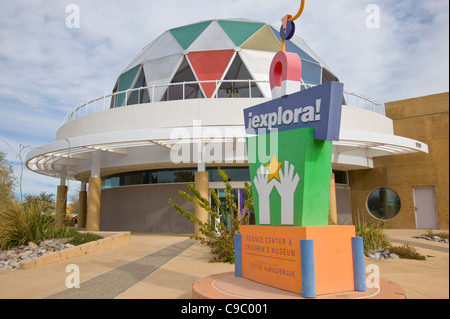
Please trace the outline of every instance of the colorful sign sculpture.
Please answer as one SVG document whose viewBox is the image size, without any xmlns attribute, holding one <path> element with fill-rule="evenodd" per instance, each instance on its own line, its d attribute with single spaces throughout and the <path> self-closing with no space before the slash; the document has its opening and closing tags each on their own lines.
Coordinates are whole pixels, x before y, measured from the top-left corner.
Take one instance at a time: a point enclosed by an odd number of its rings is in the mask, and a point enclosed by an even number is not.
<svg viewBox="0 0 450 319">
<path fill-rule="evenodd" d="M 356 237 L 354 226 L 328 226 L 332 145 L 332 141 L 339 141 L 339 136 L 343 90 L 343 83 L 330 82 L 301 91 L 301 59 L 296 53 L 284 52 L 284 39 L 289 40 L 295 32 L 294 20 L 300 16 L 304 6 L 303 0 L 299 12 L 295 17 L 288 15 L 283 18 L 280 33 L 282 40 L 282 50 L 275 55 L 270 68 L 270 82 L 272 93 L 272 100 L 244 110 L 249 163 L 256 222 L 256 226 L 241 226 L 240 235 L 236 236 L 235 250 L 236 276 L 240 276 L 272 286 L 301 294 L 305 297 L 314 297 L 318 294 L 355 290 L 365 290 L 364 260 L 362 251 L 362 238 Z"/>
</svg>

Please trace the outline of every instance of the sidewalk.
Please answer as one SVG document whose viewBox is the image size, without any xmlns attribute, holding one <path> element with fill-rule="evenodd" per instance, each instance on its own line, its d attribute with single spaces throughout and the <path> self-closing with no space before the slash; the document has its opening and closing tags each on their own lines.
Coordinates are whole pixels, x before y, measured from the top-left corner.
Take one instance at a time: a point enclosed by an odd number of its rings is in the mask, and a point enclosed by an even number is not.
<svg viewBox="0 0 450 319">
<path fill-rule="evenodd" d="M 426 261 L 418 260 L 399 259 L 376 260 L 369 258 L 365 258 L 366 267 L 370 264 L 378 265 L 380 269 L 380 277 L 388 279 L 400 285 L 405 291 L 408 299 L 449 299 L 449 244 L 428 241 L 423 239 L 412 238 L 412 236 L 424 234 L 426 230 L 417 229 L 411 230 L 395 230 L 387 229 L 385 231 L 394 246 L 399 246 L 408 243 L 416 248 L 419 253 L 427 256 Z"/>
<path fill-rule="evenodd" d="M 129 299 L 190 299 L 192 294 L 192 284 L 198 279 L 215 274 L 234 271 L 234 264 L 208 263 L 211 256 L 207 247 L 184 236 L 157 234 L 132 234 L 129 245 L 74 258 L 27 270 L 0 270 L 0 299 L 15 298 L 33 299 L 54 298 L 106 298 Z M 430 242 L 410 237 L 425 232 L 421 230 L 386 230 L 392 241 L 401 244 L 405 241 L 422 246 L 417 248 L 423 254 L 429 255 L 426 261 L 406 260 L 374 260 L 366 257 L 366 265 L 375 264 L 379 266 L 381 277 L 398 283 L 405 291 L 408 299 L 426 298 L 439 299 L 449 299 L 449 263 L 448 244 Z M 77 265 L 80 270 L 81 288 L 66 289 L 66 279 L 71 273 L 66 271 L 66 267 L 71 264 Z M 87 289 L 85 294 L 78 295 L 83 289 Z"/>
</svg>

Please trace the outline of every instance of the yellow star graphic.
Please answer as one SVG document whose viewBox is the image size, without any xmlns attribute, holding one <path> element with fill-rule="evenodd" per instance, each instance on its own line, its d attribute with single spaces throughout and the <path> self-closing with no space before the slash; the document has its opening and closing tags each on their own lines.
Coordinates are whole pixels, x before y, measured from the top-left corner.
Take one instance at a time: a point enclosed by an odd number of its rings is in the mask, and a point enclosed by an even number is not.
<svg viewBox="0 0 450 319">
<path fill-rule="evenodd" d="M 282 164 L 283 163 L 278 162 L 275 153 L 270 163 L 269 163 L 264 166 L 268 167 L 269 172 L 269 176 L 268 181 L 269 181 L 274 178 L 278 179 L 279 181 L 279 169 L 281 168 Z"/>
</svg>

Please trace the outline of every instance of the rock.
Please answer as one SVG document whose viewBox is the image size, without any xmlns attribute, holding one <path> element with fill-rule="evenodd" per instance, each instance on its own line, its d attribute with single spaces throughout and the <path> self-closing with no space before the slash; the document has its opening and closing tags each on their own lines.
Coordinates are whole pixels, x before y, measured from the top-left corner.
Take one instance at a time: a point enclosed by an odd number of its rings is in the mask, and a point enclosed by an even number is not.
<svg viewBox="0 0 450 319">
<path fill-rule="evenodd" d="M 29 242 L 27 246 L 22 245 L 22 246 L 13 248 L 7 251 L 0 251 L 0 269 L 18 269 L 18 264 L 22 261 L 28 260 L 40 257 L 55 251 L 60 251 L 67 248 L 74 247 L 70 244 L 65 244 L 69 239 L 57 239 L 55 240 L 47 240 L 43 241 L 38 245 L 33 242 Z"/>
<path fill-rule="evenodd" d="M 448 243 L 448 239 L 444 238 L 442 238 L 438 236 L 429 237 L 425 235 L 420 235 L 418 236 L 413 236 L 413 238 L 425 239 L 426 240 L 438 242 Z"/>
<path fill-rule="evenodd" d="M 365 252 L 365 255 L 370 258 L 375 259 L 381 260 L 390 259 L 398 259 L 400 258 L 397 254 L 390 252 L 390 250 L 386 248 L 379 248 L 374 251 L 370 250 Z"/>
<path fill-rule="evenodd" d="M 52 243 L 52 240 L 45 240 L 41 242 L 39 246 L 42 247 L 48 246 L 47 245 Z"/>
</svg>

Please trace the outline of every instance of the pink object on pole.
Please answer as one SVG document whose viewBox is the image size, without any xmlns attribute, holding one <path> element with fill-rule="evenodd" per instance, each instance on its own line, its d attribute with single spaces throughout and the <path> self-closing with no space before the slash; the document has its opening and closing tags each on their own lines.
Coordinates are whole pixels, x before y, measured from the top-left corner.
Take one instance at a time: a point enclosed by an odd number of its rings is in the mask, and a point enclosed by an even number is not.
<svg viewBox="0 0 450 319">
<path fill-rule="evenodd" d="M 269 73 L 271 90 L 272 94 L 272 99 L 278 98 L 301 90 L 301 79 L 302 65 L 301 60 L 298 54 L 284 51 L 279 51 L 274 57 L 271 64 Z"/>
</svg>

